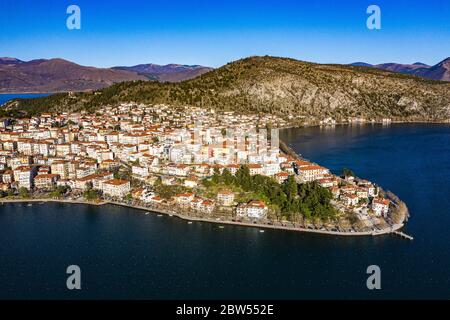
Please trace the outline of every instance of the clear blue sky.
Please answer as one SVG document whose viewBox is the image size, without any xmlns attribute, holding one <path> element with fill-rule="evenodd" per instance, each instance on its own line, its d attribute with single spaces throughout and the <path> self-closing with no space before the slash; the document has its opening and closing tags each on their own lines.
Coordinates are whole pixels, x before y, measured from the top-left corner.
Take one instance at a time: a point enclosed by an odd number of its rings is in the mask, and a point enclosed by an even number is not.
<svg viewBox="0 0 450 320">
<path fill-rule="evenodd" d="M 0 56 L 10 56 L 25 60 L 59 57 L 85 65 L 101 66 L 132 65 L 140 63 L 168 63 L 199 64 L 216 67 L 233 60 L 252 55 L 270 55 L 291 57 L 303 60 L 324 63 L 346 63 L 361 61 L 373 63 L 390 62 L 412 63 L 418 61 L 434 64 L 450 55 L 450 0 L 369 0 L 344 0 L 302 1 L 280 0 L 276 1 L 252 0 L 192 0 L 188 1 L 170 0 L 108 0 L 0 0 Z M 76 3 L 81 9 L 82 30 L 67 30 L 66 25 L 66 7 Z M 370 30 L 366 28 L 366 9 L 372 3 L 381 7 L 382 30 Z"/>
</svg>

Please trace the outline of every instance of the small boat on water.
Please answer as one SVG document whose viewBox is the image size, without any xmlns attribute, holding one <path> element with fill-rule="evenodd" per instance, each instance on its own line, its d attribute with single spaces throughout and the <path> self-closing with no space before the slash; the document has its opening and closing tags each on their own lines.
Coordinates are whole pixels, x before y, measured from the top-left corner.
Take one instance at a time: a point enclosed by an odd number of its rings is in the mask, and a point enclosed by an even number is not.
<svg viewBox="0 0 450 320">
<path fill-rule="evenodd" d="M 192 221 L 188 221 L 188 224 L 192 224 Z"/>
<path fill-rule="evenodd" d="M 32 205 L 31 203 L 26 206 L 30 207 L 32 206 Z"/>
<path fill-rule="evenodd" d="M 161 217 L 162 217 L 162 214 L 159 214 L 156 216 Z"/>
<path fill-rule="evenodd" d="M 263 229 L 259 230 L 260 233 L 264 233 L 265 231 L 266 230 L 261 230 Z"/>
<path fill-rule="evenodd" d="M 222 229 L 225 227 L 221 225 L 220 224 L 219 228 Z"/>
<path fill-rule="evenodd" d="M 170 217 L 174 216 L 172 215 L 174 214 L 169 214 Z"/>
<path fill-rule="evenodd" d="M 145 212 L 145 216 L 146 215 L 150 214 L 150 212 Z"/>
</svg>

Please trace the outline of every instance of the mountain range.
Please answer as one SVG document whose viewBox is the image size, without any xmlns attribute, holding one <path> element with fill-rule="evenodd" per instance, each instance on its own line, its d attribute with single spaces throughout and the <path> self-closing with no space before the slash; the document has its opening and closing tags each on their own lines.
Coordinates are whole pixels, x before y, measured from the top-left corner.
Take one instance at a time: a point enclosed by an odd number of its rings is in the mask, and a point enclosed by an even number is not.
<svg viewBox="0 0 450 320">
<path fill-rule="evenodd" d="M 411 64 L 390 63 L 386 63 L 374 65 L 363 62 L 356 62 L 351 64 L 352 66 L 371 67 L 383 70 L 413 75 L 433 80 L 450 81 L 450 57 L 440 62 L 436 65 L 432 66 L 419 62 Z"/>
<path fill-rule="evenodd" d="M 150 80 L 162 82 L 178 82 L 191 79 L 213 70 L 212 68 L 196 65 L 169 64 L 165 65 L 149 64 L 141 64 L 133 66 L 120 66 L 109 68 L 100 68 L 84 66 L 62 59 L 39 59 L 28 61 L 24 61 L 14 58 L 0 58 L 0 93 L 49 92 L 53 93 L 58 92 L 98 90 L 119 82 L 139 80 Z M 450 57 L 433 66 L 418 62 L 411 64 L 388 63 L 373 65 L 362 62 L 351 63 L 351 66 L 360 67 L 368 67 L 393 72 L 408 74 L 434 80 L 450 81 Z"/>
<path fill-rule="evenodd" d="M 190 80 L 174 83 L 164 83 L 153 81 L 144 81 L 122 82 L 94 92 L 62 93 L 38 99 L 18 99 L 4 105 L 2 116 L 28 116 L 44 112 L 78 111 L 83 110 L 95 112 L 102 106 L 128 102 L 171 105 L 175 108 L 188 105 L 192 106 L 245 113 L 276 114 L 299 124 L 313 124 L 325 118 L 331 117 L 337 121 L 345 121 L 351 117 L 362 117 L 368 119 L 381 119 L 386 117 L 403 121 L 450 121 L 450 83 L 446 82 L 429 80 L 406 74 L 395 73 L 368 67 L 310 63 L 293 59 L 265 56 L 257 56 L 234 61 Z"/>
<path fill-rule="evenodd" d="M 175 82 L 187 80 L 198 76 L 214 69 L 198 65 L 189 65 L 169 64 L 165 65 L 149 64 L 141 64 L 136 66 L 128 67 L 115 67 L 111 69 L 118 70 L 123 70 L 128 71 L 135 72 L 146 77 L 151 80 L 155 80 L 163 82 Z"/>
<path fill-rule="evenodd" d="M 24 61 L 14 58 L 6 58 L 0 58 L 0 93 L 43 92 L 51 92 L 80 91 L 95 90 L 106 87 L 119 82 L 137 80 L 180 81 L 192 78 L 211 70 L 211 68 L 197 66 L 177 65 L 173 64 L 162 66 L 151 64 L 128 67 L 100 68 L 82 66 L 66 60 L 60 59 L 40 59 L 28 61 Z"/>
</svg>

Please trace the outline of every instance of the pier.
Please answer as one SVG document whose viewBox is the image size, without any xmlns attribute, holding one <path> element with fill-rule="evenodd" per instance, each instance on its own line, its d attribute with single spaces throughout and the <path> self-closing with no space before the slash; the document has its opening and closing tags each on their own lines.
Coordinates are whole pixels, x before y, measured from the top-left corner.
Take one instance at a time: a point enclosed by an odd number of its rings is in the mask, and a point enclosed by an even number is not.
<svg viewBox="0 0 450 320">
<path fill-rule="evenodd" d="M 406 239 L 408 240 L 412 240 L 415 239 L 411 236 L 404 233 L 400 231 L 393 231 L 394 234 L 401 236 L 401 237 Z"/>
</svg>

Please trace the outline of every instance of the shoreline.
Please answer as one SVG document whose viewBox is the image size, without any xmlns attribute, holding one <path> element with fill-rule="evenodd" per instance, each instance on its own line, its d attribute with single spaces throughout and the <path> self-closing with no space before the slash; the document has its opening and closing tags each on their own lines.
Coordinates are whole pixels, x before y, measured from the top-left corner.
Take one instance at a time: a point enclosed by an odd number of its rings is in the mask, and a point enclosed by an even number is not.
<svg viewBox="0 0 450 320">
<path fill-rule="evenodd" d="M 272 221 L 266 222 L 250 221 L 246 222 L 230 220 L 223 220 L 219 218 L 214 219 L 206 217 L 196 217 L 177 212 L 177 208 L 169 208 L 149 206 L 119 202 L 107 200 L 103 200 L 96 202 L 84 200 L 60 199 L 44 198 L 0 199 L 1 204 L 10 203 L 56 202 L 61 203 L 93 205 L 98 206 L 108 204 L 136 209 L 154 213 L 163 214 L 176 217 L 190 222 L 194 221 L 218 224 L 232 225 L 265 229 L 272 229 L 312 233 L 339 236 L 375 236 L 388 234 L 392 233 L 395 234 L 404 227 L 409 217 L 409 211 L 405 204 L 394 194 L 390 192 L 391 196 L 388 196 L 397 208 L 397 213 L 400 214 L 400 218 L 387 224 L 388 226 L 381 229 L 374 227 L 370 230 L 364 231 L 357 231 L 350 227 L 350 231 L 337 231 L 339 225 L 334 225 L 327 230 L 323 227 L 319 229 L 306 226 L 296 226 L 296 222 L 280 221 Z M 302 155 L 298 154 L 286 143 L 280 139 L 280 151 L 297 159 L 303 159 Z M 343 123 L 335 125 L 350 125 L 347 123 Z M 322 125 L 310 125 L 313 126 L 324 126 Z M 369 123 L 358 123 L 358 125 L 363 124 Z"/>
<path fill-rule="evenodd" d="M 355 125 L 383 125 L 388 126 L 392 124 L 428 124 L 435 125 L 433 124 L 446 125 L 450 125 L 450 119 L 446 120 L 428 120 L 430 121 L 424 120 L 393 120 L 389 123 L 384 123 L 380 121 L 370 122 L 372 121 L 362 122 L 339 122 L 332 124 L 307 124 L 295 125 L 281 126 L 276 128 L 280 130 L 295 129 L 312 128 L 319 127 L 330 128 L 335 126 L 339 126 L 348 125 L 348 126 Z"/>
<path fill-rule="evenodd" d="M 93 202 L 77 200 L 49 199 L 4 199 L 0 201 L 2 205 L 5 203 L 24 203 L 43 202 L 45 203 L 50 202 L 72 204 L 79 204 L 99 206 L 108 204 L 130 208 L 160 214 L 164 214 L 170 216 L 174 216 L 183 220 L 189 221 L 206 222 L 208 223 L 232 225 L 265 229 L 270 229 L 290 231 L 314 233 L 326 235 L 345 236 L 375 236 L 391 234 L 399 230 L 404 227 L 404 218 L 402 222 L 385 229 L 377 231 L 364 231 L 346 232 L 322 230 L 304 228 L 300 227 L 296 227 L 272 225 L 260 223 L 251 223 L 226 220 L 216 220 L 212 219 L 187 216 L 173 211 L 169 211 L 157 208 L 152 208 L 111 201 L 101 201 L 97 203 Z"/>
</svg>

